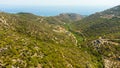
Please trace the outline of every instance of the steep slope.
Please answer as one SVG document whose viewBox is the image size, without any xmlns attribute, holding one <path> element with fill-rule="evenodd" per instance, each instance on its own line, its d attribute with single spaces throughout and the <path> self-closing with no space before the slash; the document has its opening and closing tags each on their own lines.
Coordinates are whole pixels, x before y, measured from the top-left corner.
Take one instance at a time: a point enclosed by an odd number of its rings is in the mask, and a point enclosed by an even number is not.
<svg viewBox="0 0 120 68">
<path fill-rule="evenodd" d="M 0 56 L 0 67 L 3 68 L 78 68 L 84 68 L 89 67 L 93 68 L 102 67 L 102 62 L 100 62 L 101 58 L 99 58 L 93 55 L 87 51 L 83 49 L 78 48 L 77 45 L 77 41 L 75 35 L 64 27 L 63 25 L 56 24 L 49 22 L 49 18 L 45 17 L 36 16 L 32 14 L 26 13 L 10 14 L 1 12 L 0 15 Z"/>
<path fill-rule="evenodd" d="M 102 12 L 102 15 L 106 14 L 104 15 L 110 15 L 114 17 L 119 17 L 120 15 L 120 5 L 119 4 L 118 6 L 111 8 Z"/>
<path fill-rule="evenodd" d="M 80 21 L 78 21 L 75 23 L 73 23 L 74 27 L 74 29 L 70 29 L 76 32 L 78 34 L 83 34 L 81 35 L 85 36 L 85 40 L 83 44 L 79 46 L 83 46 L 87 45 L 85 46 L 91 49 L 89 50 L 95 55 L 99 57 L 98 55 L 101 55 L 102 57 L 102 59 L 104 63 L 105 68 L 120 68 L 120 53 L 119 55 L 120 49 L 120 13 L 119 9 L 120 11 L 120 6 L 115 6 L 117 7 L 114 7 L 110 9 L 104 10 L 106 11 L 96 13 L 89 16 Z"/>
<path fill-rule="evenodd" d="M 16 14 L 3 13 L 2 11 L 0 14 L 0 58 L 0 67 L 3 68 L 7 67 L 8 68 L 27 68 L 25 67 L 30 68 L 30 67 L 35 68 L 119 68 L 120 64 L 120 53 L 119 55 L 120 49 L 120 14 L 119 9 L 120 11 L 120 6 L 117 6 L 110 9 L 106 10 L 102 12 L 96 13 L 84 18 L 84 17 L 77 14 L 61 14 L 57 16 L 51 17 L 47 17 L 37 16 L 30 13 L 23 13 L 23 12 Z"/>
<path fill-rule="evenodd" d="M 79 27 L 81 28 L 75 28 L 81 31 L 87 35 L 90 36 L 96 36 L 109 34 L 114 33 L 118 33 L 119 35 L 120 27 L 120 14 L 119 9 L 120 11 L 120 6 L 117 6 L 110 9 L 106 10 L 105 11 L 93 14 L 80 21 L 79 21 L 74 25 Z"/>
</svg>

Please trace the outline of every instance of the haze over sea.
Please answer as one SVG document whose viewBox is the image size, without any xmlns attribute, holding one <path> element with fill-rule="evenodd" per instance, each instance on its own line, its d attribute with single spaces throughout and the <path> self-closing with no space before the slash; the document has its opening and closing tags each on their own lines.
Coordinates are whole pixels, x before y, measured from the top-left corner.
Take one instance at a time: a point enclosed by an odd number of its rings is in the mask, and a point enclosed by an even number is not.
<svg viewBox="0 0 120 68">
<path fill-rule="evenodd" d="M 40 6 L 34 7 L 36 6 L 32 7 L 34 6 L 0 6 L 0 11 L 12 13 L 26 12 L 35 14 L 41 16 L 53 16 L 57 15 L 61 13 L 75 13 L 83 15 L 88 15 L 93 14 L 93 13 L 102 11 L 110 7 L 97 7 L 99 6 L 95 7 L 91 6 L 92 7 L 80 6 L 42 6 L 38 7 Z"/>
<path fill-rule="evenodd" d="M 61 13 L 75 13 L 83 15 L 88 15 L 92 14 L 96 12 L 99 12 L 112 7 L 115 6 L 120 5 L 120 0 L 0 0 L 0 11 L 8 12 L 11 13 L 26 12 L 32 13 L 37 15 L 44 16 L 53 16 L 57 15 Z"/>
<path fill-rule="evenodd" d="M 34 6 L 24 6 L 26 7 L 22 6 L 0 6 L 0 11 L 11 13 L 15 13 L 24 12 L 31 13 L 41 16 L 53 16 L 57 15 L 61 13 L 75 13 L 83 15 L 88 15 L 93 14 L 93 13 L 102 11 L 108 8 L 111 8 L 109 7 L 97 7 L 99 6 L 96 7 L 92 6 L 92 7 L 78 6 L 40 6 L 34 7 L 36 6 L 32 7 Z"/>
</svg>

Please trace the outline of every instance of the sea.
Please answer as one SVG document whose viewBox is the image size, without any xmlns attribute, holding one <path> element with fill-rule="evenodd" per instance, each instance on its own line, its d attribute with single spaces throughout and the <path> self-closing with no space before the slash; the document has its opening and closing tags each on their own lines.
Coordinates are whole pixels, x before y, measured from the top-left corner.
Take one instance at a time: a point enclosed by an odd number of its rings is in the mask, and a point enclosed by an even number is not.
<svg viewBox="0 0 120 68">
<path fill-rule="evenodd" d="M 83 15 L 88 15 L 98 12 L 100 12 L 110 7 L 97 7 L 89 6 L 91 7 L 87 6 L 88 7 L 84 6 L 0 6 L 0 12 L 15 13 L 23 12 L 28 13 L 32 13 L 39 16 L 54 16 L 58 15 L 62 13 L 75 13 Z"/>
</svg>

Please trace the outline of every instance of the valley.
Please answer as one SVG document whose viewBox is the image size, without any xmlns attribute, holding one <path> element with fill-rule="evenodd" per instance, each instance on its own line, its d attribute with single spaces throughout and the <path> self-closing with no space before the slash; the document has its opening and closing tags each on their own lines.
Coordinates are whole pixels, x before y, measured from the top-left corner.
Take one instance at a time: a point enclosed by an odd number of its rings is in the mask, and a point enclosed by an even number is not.
<svg viewBox="0 0 120 68">
<path fill-rule="evenodd" d="M 23 12 L 15 14 L 0 12 L 0 68 L 120 68 L 120 17 L 119 19 L 120 13 L 120 6 L 116 6 L 116 7 L 111 8 L 104 11 L 93 14 L 89 16 L 83 16 L 78 14 L 72 13 L 65 13 L 55 16 L 51 16 L 47 17 L 39 16 L 29 13 L 25 13 Z"/>
</svg>

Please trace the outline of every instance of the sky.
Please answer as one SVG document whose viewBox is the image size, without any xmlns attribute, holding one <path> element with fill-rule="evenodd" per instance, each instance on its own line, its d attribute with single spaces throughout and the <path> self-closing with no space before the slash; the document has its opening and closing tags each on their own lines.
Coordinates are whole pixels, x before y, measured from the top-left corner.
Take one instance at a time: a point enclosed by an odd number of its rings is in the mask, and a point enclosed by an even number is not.
<svg viewBox="0 0 120 68">
<path fill-rule="evenodd" d="M 120 4 L 120 0 L 0 0 L 0 4 L 7 5 L 11 5 L 26 6 L 112 6 L 119 5 Z"/>
<path fill-rule="evenodd" d="M 62 12 L 61 13 L 65 11 L 66 12 L 70 12 L 68 11 L 72 12 L 73 9 L 73 12 L 81 13 L 85 11 L 89 11 L 90 10 L 90 12 L 88 12 L 88 14 L 92 13 L 91 9 L 92 10 L 94 10 L 93 12 L 96 12 L 102 11 L 109 8 L 119 5 L 120 5 L 120 0 L 0 0 L 0 10 L 8 12 L 23 12 L 21 11 L 25 12 L 24 11 L 28 12 L 32 12 L 32 10 L 37 10 L 37 8 L 39 12 L 41 9 L 41 12 L 47 11 L 46 13 L 49 11 L 47 10 L 51 11 L 49 13 L 53 11 L 54 11 L 55 13 L 56 9 L 60 11 L 56 13 L 58 13 Z M 27 8 L 32 8 L 31 10 Z M 52 9 L 49 9 L 50 7 Z M 54 8 L 57 7 L 59 8 Z M 34 11 L 33 13 L 35 13 Z M 85 14 L 84 12 L 83 14 Z"/>
</svg>

